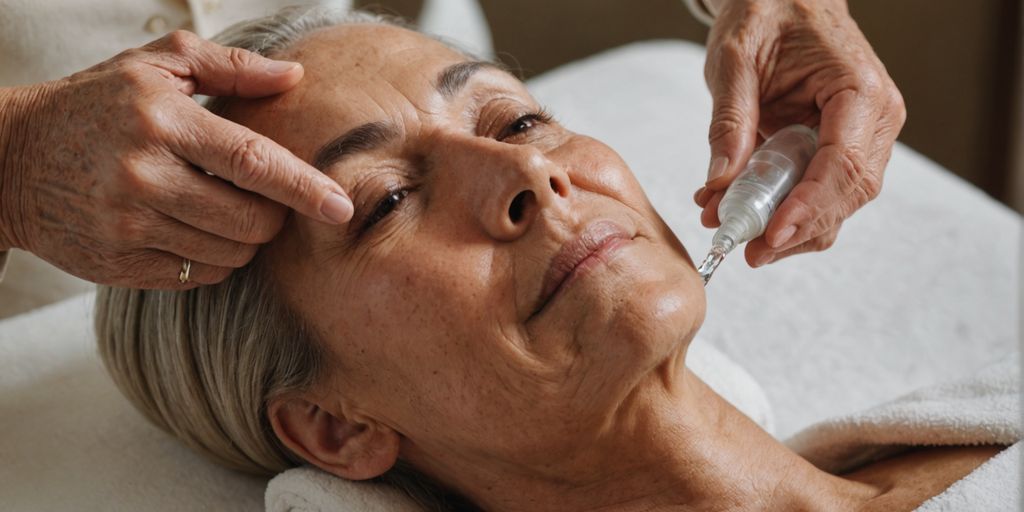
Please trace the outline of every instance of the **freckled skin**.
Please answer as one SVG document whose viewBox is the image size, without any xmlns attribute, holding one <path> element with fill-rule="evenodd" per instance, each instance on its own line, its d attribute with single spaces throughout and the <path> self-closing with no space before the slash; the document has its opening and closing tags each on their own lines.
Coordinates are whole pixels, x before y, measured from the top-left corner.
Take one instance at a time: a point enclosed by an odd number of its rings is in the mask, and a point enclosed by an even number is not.
<svg viewBox="0 0 1024 512">
<path fill-rule="evenodd" d="M 420 471 L 453 488 L 487 510 L 683 510 L 719 509 L 726 503 L 743 503 L 751 510 L 851 510 L 871 500 L 885 488 L 898 489 L 899 476 L 883 470 L 866 483 L 822 473 L 778 442 L 684 369 L 685 351 L 705 316 L 703 284 L 685 250 L 651 206 L 632 173 L 617 154 L 599 141 L 541 122 L 523 135 L 501 140 L 496 134 L 539 107 L 519 81 L 497 70 L 480 70 L 452 100 L 445 100 L 432 83 L 439 71 L 466 58 L 423 36 L 393 27 L 359 25 L 319 30 L 276 58 L 301 61 L 307 77 L 291 91 L 273 98 L 233 102 L 226 116 L 271 138 L 309 162 L 326 142 L 366 122 L 393 122 L 400 137 L 378 150 L 353 156 L 325 170 L 351 194 L 357 211 L 350 226 L 331 226 L 293 215 L 278 238 L 265 248 L 281 293 L 314 330 L 331 356 L 327 377 L 316 393 L 316 406 L 338 416 L 355 414 L 384 425 L 400 435 L 400 457 Z M 534 314 L 543 279 L 553 256 L 590 222 L 610 220 L 635 237 L 564 290 L 540 313 Z M 927 475 L 932 485 L 885 504 L 907 509 L 953 482 L 955 474 Z M 402 203 L 365 231 L 365 220 L 393 190 L 409 190 Z M 519 222 L 510 221 L 510 205 L 524 190 L 532 193 Z M 339 466 L 318 459 L 315 463 L 330 470 Z"/>
<path fill-rule="evenodd" d="M 351 247 L 338 248 L 342 229 L 295 217 L 271 248 L 286 294 L 326 341 L 343 370 L 336 377 L 337 391 L 388 421 L 426 455 L 456 449 L 530 464 L 579 450 L 572 442 L 584 430 L 604 427 L 614 407 L 657 367 L 679 357 L 704 317 L 704 290 L 683 247 L 655 212 L 628 167 L 614 151 L 599 142 L 554 124 L 537 128 L 530 140 L 506 144 L 466 126 L 467 112 L 482 106 L 480 124 L 503 126 L 515 120 L 509 113 L 537 109 L 537 105 L 518 79 L 497 70 L 480 70 L 454 100 L 447 102 L 434 90 L 433 78 L 442 68 L 466 58 L 413 32 L 369 26 L 321 31 L 277 58 L 300 61 L 307 76 L 294 90 L 273 99 L 235 103 L 227 117 L 270 137 L 308 161 L 320 145 L 366 121 L 393 120 L 403 133 L 402 140 L 374 154 L 356 157 L 327 171 L 352 194 L 357 211 L 352 228 L 358 227 L 362 208 L 372 208 L 390 181 L 401 183 L 407 166 L 399 157 L 424 159 L 432 164 L 430 175 L 415 181 L 418 187 L 401 206 Z M 540 318 L 526 319 L 553 254 L 588 222 L 609 218 L 637 235 L 612 261 L 570 287 Z M 516 192 L 530 189 L 539 195 L 536 215 L 528 227 L 510 236 L 490 229 L 488 224 L 503 215 Z M 551 173 L 572 183 L 567 197 L 559 197 L 546 186 Z M 363 37 L 379 41 L 385 31 L 390 44 L 362 45 L 363 51 L 351 52 Z"/>
</svg>

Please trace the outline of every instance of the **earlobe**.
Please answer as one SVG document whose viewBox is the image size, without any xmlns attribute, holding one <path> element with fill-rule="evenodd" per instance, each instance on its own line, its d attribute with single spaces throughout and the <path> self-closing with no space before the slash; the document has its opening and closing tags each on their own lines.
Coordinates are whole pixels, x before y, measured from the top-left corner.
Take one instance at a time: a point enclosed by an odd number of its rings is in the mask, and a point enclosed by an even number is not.
<svg viewBox="0 0 1024 512">
<path fill-rule="evenodd" d="M 282 397 L 269 402 L 267 413 L 275 434 L 286 447 L 308 462 L 337 476 L 352 480 L 362 480 L 380 476 L 393 466 L 399 456 L 400 436 L 388 426 L 365 418 L 346 418 L 342 411 L 332 412 L 309 400 L 297 397 Z"/>
</svg>

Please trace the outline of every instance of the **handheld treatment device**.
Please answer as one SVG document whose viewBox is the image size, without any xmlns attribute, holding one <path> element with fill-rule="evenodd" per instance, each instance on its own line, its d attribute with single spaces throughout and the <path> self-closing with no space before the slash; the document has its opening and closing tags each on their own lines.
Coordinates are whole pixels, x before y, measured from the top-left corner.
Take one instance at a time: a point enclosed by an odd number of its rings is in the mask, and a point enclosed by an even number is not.
<svg viewBox="0 0 1024 512">
<path fill-rule="evenodd" d="M 715 270 L 733 248 L 763 234 L 770 218 L 778 206 L 801 179 L 817 148 L 817 131 L 798 123 L 779 130 L 754 151 L 747 164 L 727 190 L 719 205 L 718 212 L 721 225 L 713 237 L 711 250 L 698 270 L 706 285 Z"/>
</svg>

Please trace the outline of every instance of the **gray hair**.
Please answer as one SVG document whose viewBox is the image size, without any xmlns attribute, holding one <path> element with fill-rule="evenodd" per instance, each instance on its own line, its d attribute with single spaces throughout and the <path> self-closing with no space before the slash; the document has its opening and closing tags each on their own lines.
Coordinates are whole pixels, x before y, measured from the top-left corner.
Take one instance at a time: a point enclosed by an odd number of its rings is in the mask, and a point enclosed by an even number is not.
<svg viewBox="0 0 1024 512">
<path fill-rule="evenodd" d="M 278 440 L 267 417 L 267 406 L 271 399 L 312 388 L 322 377 L 327 366 L 327 355 L 303 320 L 283 302 L 260 253 L 248 266 L 237 270 L 219 284 L 184 291 L 146 290 L 98 287 L 94 322 L 101 358 L 119 389 L 148 419 L 196 451 L 219 464 L 245 472 L 268 476 L 305 463 Z M 281 51 L 318 29 L 347 24 L 382 24 L 406 27 L 406 23 L 383 16 L 318 6 L 286 8 L 273 15 L 236 24 L 214 38 L 221 45 L 242 48 L 268 57 Z M 402 461 L 378 480 L 397 486 L 429 510 L 470 510 L 472 506 L 426 479 Z M 206 106 L 217 113 L 217 99 Z"/>
</svg>

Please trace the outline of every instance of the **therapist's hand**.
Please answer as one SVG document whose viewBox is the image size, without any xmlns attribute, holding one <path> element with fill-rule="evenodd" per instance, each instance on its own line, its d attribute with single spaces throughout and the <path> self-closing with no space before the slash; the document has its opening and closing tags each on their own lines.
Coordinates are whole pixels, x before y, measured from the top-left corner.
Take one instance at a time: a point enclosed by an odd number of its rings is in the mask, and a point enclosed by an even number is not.
<svg viewBox="0 0 1024 512">
<path fill-rule="evenodd" d="M 850 15 L 844 0 L 711 0 L 722 6 L 708 37 L 705 76 L 715 104 L 709 136 L 712 157 L 706 185 L 695 193 L 695 201 L 703 208 L 702 223 L 711 228 L 719 225 L 717 209 L 726 188 L 740 172 L 761 138 L 795 122 L 819 127 L 819 147 L 805 175 L 779 207 L 763 235 L 747 244 L 746 259 L 754 267 L 797 253 L 830 248 L 843 221 L 879 193 L 891 151 L 906 116 L 903 100 L 895 85 Z"/>
<path fill-rule="evenodd" d="M 304 72 L 299 64 L 270 60 L 243 50 L 222 47 L 180 30 L 139 49 L 131 49 L 101 64 L 58 81 L 0 91 L 0 249 L 15 247 L 28 250 L 73 274 L 96 283 L 130 287 L 178 289 L 219 282 L 252 259 L 259 244 L 269 241 L 280 230 L 289 207 L 314 219 L 332 223 L 347 222 L 353 208 L 342 187 L 273 141 L 206 111 L 189 97 L 195 93 L 216 96 L 262 97 L 286 91 L 298 83 Z M 188 284 L 177 281 L 185 257 L 193 262 Z"/>
</svg>

